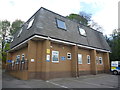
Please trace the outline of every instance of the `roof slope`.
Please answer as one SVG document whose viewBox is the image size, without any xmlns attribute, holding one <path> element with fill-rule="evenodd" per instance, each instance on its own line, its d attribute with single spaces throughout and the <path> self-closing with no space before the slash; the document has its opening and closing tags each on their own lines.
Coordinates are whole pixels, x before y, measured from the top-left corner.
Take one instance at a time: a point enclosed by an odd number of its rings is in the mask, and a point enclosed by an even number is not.
<svg viewBox="0 0 120 90">
<path fill-rule="evenodd" d="M 21 34 L 20 37 L 17 37 L 17 36 L 19 32 L 20 31 L 17 31 L 14 37 L 14 40 L 12 44 L 11 43 L 11 48 L 15 46 L 33 35 L 38 34 L 36 35 L 48 36 L 53 38 L 62 40 L 72 42 L 74 43 L 83 45 L 97 48 L 105 50 L 109 50 L 110 51 L 109 45 L 107 43 L 102 33 L 85 26 L 77 23 L 66 18 L 60 15 L 48 10 L 44 8 L 40 8 L 28 21 L 23 25 L 23 29 Z M 66 25 L 67 30 L 59 29 L 56 24 L 56 19 L 59 19 L 64 21 Z M 79 26 L 84 29 L 85 29 L 87 35 L 86 37 L 79 34 L 78 27 Z M 34 18 L 34 20 L 33 24 L 31 28 L 27 30 L 27 23 L 30 23 L 28 22 L 32 19 Z"/>
</svg>

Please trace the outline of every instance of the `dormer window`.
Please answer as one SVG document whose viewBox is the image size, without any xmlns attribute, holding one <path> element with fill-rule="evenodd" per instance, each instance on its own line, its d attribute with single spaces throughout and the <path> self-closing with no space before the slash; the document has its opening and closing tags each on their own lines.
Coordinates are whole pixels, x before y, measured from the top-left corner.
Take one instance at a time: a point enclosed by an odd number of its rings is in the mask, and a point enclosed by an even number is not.
<svg viewBox="0 0 120 90">
<path fill-rule="evenodd" d="M 85 30 L 79 27 L 79 31 L 80 35 L 86 36 L 86 34 Z"/>
<path fill-rule="evenodd" d="M 56 18 L 57 23 L 57 27 L 62 29 L 66 30 L 66 26 L 64 21 L 57 19 Z"/>
<path fill-rule="evenodd" d="M 13 42 L 14 38 L 15 37 L 11 37 L 11 42 Z"/>
<path fill-rule="evenodd" d="M 22 33 L 23 28 L 22 26 L 17 36 L 18 37 L 20 37 L 21 32 Z"/>
<path fill-rule="evenodd" d="M 28 29 L 32 26 L 34 19 L 33 17 L 33 19 L 29 21 L 27 29 Z"/>
</svg>

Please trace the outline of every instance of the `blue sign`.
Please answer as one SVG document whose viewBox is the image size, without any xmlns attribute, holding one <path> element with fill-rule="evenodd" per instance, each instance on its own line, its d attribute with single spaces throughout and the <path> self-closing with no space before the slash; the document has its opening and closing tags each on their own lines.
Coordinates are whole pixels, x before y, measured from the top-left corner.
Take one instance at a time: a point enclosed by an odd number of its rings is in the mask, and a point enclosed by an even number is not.
<svg viewBox="0 0 120 90">
<path fill-rule="evenodd" d="M 12 60 L 7 60 L 8 63 L 12 63 Z"/>
<path fill-rule="evenodd" d="M 63 61 L 67 59 L 65 57 L 61 57 L 61 61 L 62 59 Z"/>
<path fill-rule="evenodd" d="M 50 62 L 50 60 L 46 60 L 46 62 Z"/>
</svg>

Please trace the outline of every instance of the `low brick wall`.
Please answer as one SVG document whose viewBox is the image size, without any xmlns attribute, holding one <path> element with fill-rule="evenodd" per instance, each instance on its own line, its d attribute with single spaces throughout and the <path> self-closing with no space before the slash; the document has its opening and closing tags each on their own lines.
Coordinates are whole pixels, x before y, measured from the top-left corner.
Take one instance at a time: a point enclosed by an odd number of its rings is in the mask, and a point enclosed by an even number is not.
<svg viewBox="0 0 120 90">
<path fill-rule="evenodd" d="M 66 71 L 62 72 L 29 72 L 29 77 L 28 75 L 29 79 L 38 79 L 47 80 L 55 78 L 59 78 L 68 77 L 72 77 L 71 72 L 69 71 Z"/>
<path fill-rule="evenodd" d="M 8 71 L 10 72 L 6 72 L 14 77 L 18 78 L 19 79 L 26 80 L 30 79 L 28 77 L 28 71 Z"/>
</svg>

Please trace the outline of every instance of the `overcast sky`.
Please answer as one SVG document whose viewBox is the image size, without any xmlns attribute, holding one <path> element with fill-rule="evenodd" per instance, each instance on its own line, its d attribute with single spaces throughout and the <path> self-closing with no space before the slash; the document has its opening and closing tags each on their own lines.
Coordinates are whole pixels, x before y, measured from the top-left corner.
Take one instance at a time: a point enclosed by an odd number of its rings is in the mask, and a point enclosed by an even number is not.
<svg viewBox="0 0 120 90">
<path fill-rule="evenodd" d="M 81 11 L 86 11 L 84 12 L 92 14 L 92 19 L 96 22 L 103 27 L 104 31 L 103 33 L 106 34 L 111 34 L 113 29 L 119 28 L 118 27 L 118 1 L 120 0 L 0 0 L 0 20 L 4 20 L 6 19 L 12 22 L 13 21 L 17 19 L 20 19 L 24 21 L 28 20 L 40 7 L 43 7 L 48 9 L 61 15 L 66 16 L 70 14 L 70 13 L 74 13 L 78 14 Z"/>
</svg>

